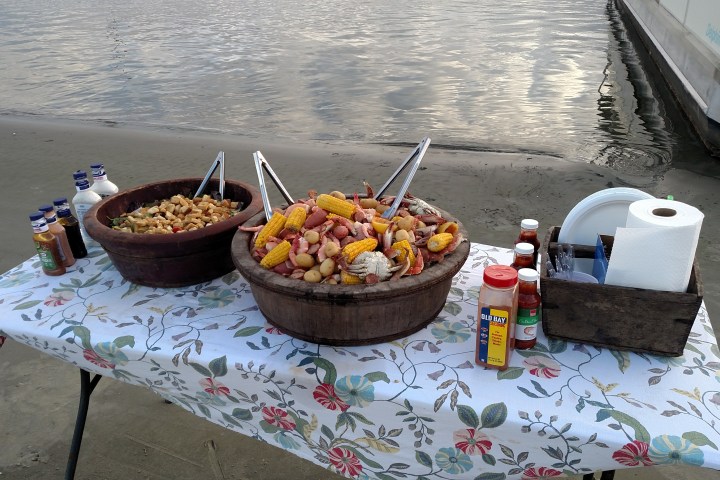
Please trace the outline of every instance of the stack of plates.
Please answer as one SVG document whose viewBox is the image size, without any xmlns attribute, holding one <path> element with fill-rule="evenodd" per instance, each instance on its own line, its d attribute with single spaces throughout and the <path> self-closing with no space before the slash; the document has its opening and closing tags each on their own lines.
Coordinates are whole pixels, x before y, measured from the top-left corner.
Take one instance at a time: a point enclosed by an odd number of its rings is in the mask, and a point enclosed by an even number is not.
<svg viewBox="0 0 720 480">
<path fill-rule="evenodd" d="M 587 197 L 577 204 L 566 217 L 559 233 L 558 242 L 592 246 L 596 245 L 598 234 L 605 235 L 614 235 L 617 227 L 625 227 L 630 204 L 639 200 L 655 198 L 651 195 L 638 189 L 619 187 L 602 190 Z"/>
</svg>

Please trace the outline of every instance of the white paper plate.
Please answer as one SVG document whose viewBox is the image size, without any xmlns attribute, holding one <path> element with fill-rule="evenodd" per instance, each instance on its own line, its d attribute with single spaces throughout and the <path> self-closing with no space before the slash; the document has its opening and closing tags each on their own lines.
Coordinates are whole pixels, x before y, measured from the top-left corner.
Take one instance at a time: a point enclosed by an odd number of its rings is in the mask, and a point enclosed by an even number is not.
<svg viewBox="0 0 720 480">
<path fill-rule="evenodd" d="M 607 235 L 615 235 L 616 227 L 625 227 L 629 206 L 633 202 L 654 197 L 647 193 L 637 189 L 621 187 L 605 189 L 588 196 L 576 205 L 567 215 L 562 225 L 559 233 L 558 242 L 585 245 L 596 245 L 598 234 Z"/>
</svg>

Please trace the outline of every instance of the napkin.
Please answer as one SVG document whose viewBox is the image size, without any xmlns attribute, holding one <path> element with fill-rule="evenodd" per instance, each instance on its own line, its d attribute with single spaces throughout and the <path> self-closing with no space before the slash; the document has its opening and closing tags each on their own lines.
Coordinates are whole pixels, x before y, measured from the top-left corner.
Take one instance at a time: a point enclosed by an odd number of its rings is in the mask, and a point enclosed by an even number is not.
<svg viewBox="0 0 720 480">
<path fill-rule="evenodd" d="M 702 223 L 704 216 L 697 208 L 677 201 L 661 199 L 648 199 L 634 202 L 630 205 L 625 228 L 617 228 L 604 284 L 677 292 L 685 292 L 688 286 Z"/>
</svg>

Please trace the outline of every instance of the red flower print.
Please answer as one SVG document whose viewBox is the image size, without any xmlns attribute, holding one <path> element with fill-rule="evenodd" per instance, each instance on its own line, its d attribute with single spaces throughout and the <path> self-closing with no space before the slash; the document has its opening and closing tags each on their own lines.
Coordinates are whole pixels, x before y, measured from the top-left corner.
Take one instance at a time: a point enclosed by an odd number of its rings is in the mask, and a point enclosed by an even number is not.
<svg viewBox="0 0 720 480">
<path fill-rule="evenodd" d="M 454 432 L 453 439 L 456 448 L 469 455 L 476 454 L 482 455 L 488 452 L 492 448 L 492 443 L 488 436 L 478 430 L 472 429 L 465 429 Z"/>
<path fill-rule="evenodd" d="M 524 470 L 522 478 L 523 480 L 534 479 L 549 479 L 555 477 L 562 476 L 563 472 L 553 469 L 545 467 L 534 467 Z"/>
<path fill-rule="evenodd" d="M 283 333 L 279 328 L 272 326 L 265 328 L 266 333 L 271 334 L 279 335 L 283 335 Z"/>
<path fill-rule="evenodd" d="M 328 450 L 328 459 L 340 474 L 348 475 L 354 477 L 358 476 L 362 471 L 362 465 L 354 453 L 346 448 L 336 447 Z"/>
<path fill-rule="evenodd" d="M 73 291 L 63 290 L 59 291 L 51 293 L 44 301 L 45 306 L 59 306 L 63 305 L 75 297 L 75 293 Z"/>
<path fill-rule="evenodd" d="M 217 383 L 211 378 L 207 377 L 199 382 L 199 383 L 204 390 L 206 392 L 213 395 L 229 395 L 230 391 L 228 387 L 218 382 Z"/>
<path fill-rule="evenodd" d="M 94 350 L 90 349 L 86 349 L 83 351 L 83 355 L 86 360 L 102 368 L 107 368 L 114 369 L 115 365 L 97 354 Z"/>
<path fill-rule="evenodd" d="M 524 365 L 528 370 L 530 374 L 542 378 L 555 378 L 560 374 L 561 366 L 555 360 L 539 355 L 526 358 L 523 362 Z"/>
<path fill-rule="evenodd" d="M 338 410 L 345 411 L 350 407 L 345 401 L 338 397 L 332 384 L 321 384 L 314 389 L 313 396 L 316 401 L 326 408 L 332 410 Z"/>
<path fill-rule="evenodd" d="M 296 425 L 293 419 L 289 416 L 287 412 L 279 408 L 270 406 L 272 407 L 264 407 L 262 410 L 264 420 L 271 425 L 279 427 L 285 430 L 293 430 Z"/>
<path fill-rule="evenodd" d="M 612 454 L 612 458 L 623 465 L 630 466 L 648 466 L 653 464 L 648 455 L 649 444 L 638 440 L 634 440 L 631 442 L 626 444 L 620 449 L 616 451 Z"/>
</svg>

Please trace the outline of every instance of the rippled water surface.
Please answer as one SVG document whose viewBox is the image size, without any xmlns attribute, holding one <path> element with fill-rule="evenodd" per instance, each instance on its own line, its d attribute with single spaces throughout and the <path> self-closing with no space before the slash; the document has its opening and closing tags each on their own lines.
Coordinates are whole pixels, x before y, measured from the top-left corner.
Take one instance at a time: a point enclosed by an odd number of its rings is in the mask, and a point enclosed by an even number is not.
<svg viewBox="0 0 720 480">
<path fill-rule="evenodd" d="M 0 112 L 111 121 L 216 130 L 239 135 L 352 142 L 415 142 L 429 134 L 434 143 L 468 148 L 549 153 L 578 161 L 601 163 L 633 173 L 658 173 L 667 168 L 678 148 L 704 155 L 695 137 L 670 114 L 627 40 L 613 10 L 603 0 L 439 1 L 253 1 L 127 0 L 123 2 L 70 0 L 4 0 L 0 5 Z"/>
</svg>

